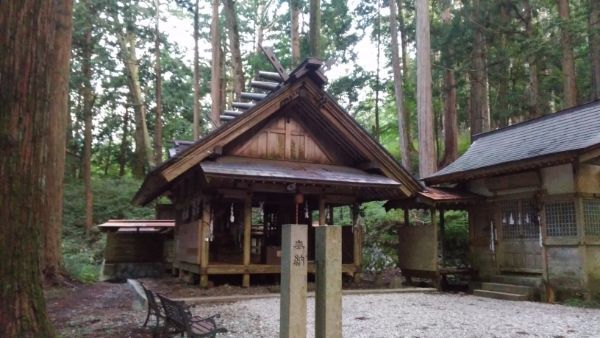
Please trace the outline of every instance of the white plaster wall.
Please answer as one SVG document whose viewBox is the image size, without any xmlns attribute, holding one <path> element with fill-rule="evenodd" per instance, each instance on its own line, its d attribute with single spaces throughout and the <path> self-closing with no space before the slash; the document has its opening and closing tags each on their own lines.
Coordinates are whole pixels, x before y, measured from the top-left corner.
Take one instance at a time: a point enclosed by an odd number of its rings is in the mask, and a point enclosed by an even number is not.
<svg viewBox="0 0 600 338">
<path fill-rule="evenodd" d="M 578 171 L 577 176 L 577 186 L 579 192 L 588 193 L 600 193 L 600 166 L 585 164 L 581 164 Z"/>
<path fill-rule="evenodd" d="M 547 193 L 551 195 L 571 193 L 575 193 L 575 181 L 571 164 L 561 165 L 543 168 L 541 169 L 542 179 L 542 187 Z"/>
</svg>

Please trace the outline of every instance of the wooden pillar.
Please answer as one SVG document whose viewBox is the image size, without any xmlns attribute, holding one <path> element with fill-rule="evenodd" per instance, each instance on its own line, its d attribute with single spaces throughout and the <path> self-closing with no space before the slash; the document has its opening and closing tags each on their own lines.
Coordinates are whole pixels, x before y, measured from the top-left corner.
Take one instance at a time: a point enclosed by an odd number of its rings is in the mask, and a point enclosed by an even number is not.
<svg viewBox="0 0 600 338">
<path fill-rule="evenodd" d="M 202 204 L 203 205 L 200 231 L 198 234 L 201 246 L 197 249 L 201 252 L 200 261 L 200 286 L 204 288 L 208 287 L 208 276 L 206 272 L 207 267 L 209 262 L 209 236 L 211 217 L 211 200 L 205 199 Z"/>
<path fill-rule="evenodd" d="M 243 263 L 246 269 L 246 273 L 243 275 L 242 286 L 245 287 L 250 287 L 250 275 L 247 269 L 250 263 L 251 249 L 251 237 L 252 215 L 252 196 L 251 192 L 247 192 L 244 199 L 244 204 L 243 243 Z"/>
<path fill-rule="evenodd" d="M 326 214 L 325 197 L 322 195 L 320 195 L 319 198 L 319 225 L 321 226 L 326 225 Z"/>
<path fill-rule="evenodd" d="M 402 225 L 398 225 L 397 233 L 398 237 L 398 242 L 399 244 L 397 249 L 398 267 L 401 268 L 400 263 L 401 259 L 402 251 L 400 247 L 400 243 L 402 243 L 402 239 L 400 238 L 402 235 L 401 229 Z M 409 209 L 404 207 L 403 211 L 404 215 L 404 226 L 409 226 L 410 224 L 409 213 Z M 407 280 L 410 285 L 410 278 L 407 277 Z"/>
<path fill-rule="evenodd" d="M 353 241 L 353 257 L 354 265 L 357 271 L 353 276 L 356 283 L 360 280 L 360 271 L 362 271 L 362 246 L 363 232 L 363 228 L 362 224 L 359 224 L 359 206 L 356 202 L 352 207 Z"/>
<path fill-rule="evenodd" d="M 307 233 L 308 225 L 286 224 L 282 226 L 282 237 L 281 276 L 280 299 L 280 337 L 285 338 L 306 337 L 307 323 L 307 250 Z"/>
<path fill-rule="evenodd" d="M 316 242 L 316 281 L 315 304 L 315 338 L 342 338 L 342 296 L 341 292 L 342 282 L 341 235 L 341 226 L 328 226 L 326 227 L 318 227 L 315 232 Z"/>
<path fill-rule="evenodd" d="M 442 262 L 444 262 L 445 254 L 445 226 L 444 209 L 440 209 L 439 212 L 440 221 L 439 222 L 439 236 L 440 234 L 439 243 L 440 253 L 442 260 Z"/>
<path fill-rule="evenodd" d="M 433 266 L 435 267 L 436 277 L 434 282 L 437 289 L 440 290 L 442 289 L 441 277 L 439 273 L 438 250 L 438 245 L 434 245 Z M 433 230 L 434 238 L 432 239 L 435 243 L 439 243 L 439 239 L 438 224 L 436 216 L 436 209 L 432 208 L 430 211 L 431 219 L 431 223 Z"/>
</svg>

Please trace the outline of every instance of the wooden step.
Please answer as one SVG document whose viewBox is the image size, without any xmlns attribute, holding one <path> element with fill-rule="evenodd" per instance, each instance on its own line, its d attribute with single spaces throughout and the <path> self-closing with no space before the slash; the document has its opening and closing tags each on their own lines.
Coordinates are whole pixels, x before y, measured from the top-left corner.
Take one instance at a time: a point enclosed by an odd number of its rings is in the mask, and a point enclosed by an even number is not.
<svg viewBox="0 0 600 338">
<path fill-rule="evenodd" d="M 473 290 L 473 295 L 476 296 L 503 300 L 520 301 L 524 301 L 528 300 L 527 295 L 518 294 L 502 292 L 485 290 L 479 289 Z"/>
<path fill-rule="evenodd" d="M 503 283 L 483 282 L 481 286 L 482 290 L 499 292 L 516 294 L 520 294 L 524 295 L 529 296 L 533 295 L 534 291 L 535 291 L 533 287 L 521 285 L 509 284 Z"/>
<path fill-rule="evenodd" d="M 542 280 L 541 276 L 516 275 L 496 275 L 491 277 L 491 282 L 495 283 L 508 284 L 528 286 L 536 288 L 542 284 Z"/>
</svg>

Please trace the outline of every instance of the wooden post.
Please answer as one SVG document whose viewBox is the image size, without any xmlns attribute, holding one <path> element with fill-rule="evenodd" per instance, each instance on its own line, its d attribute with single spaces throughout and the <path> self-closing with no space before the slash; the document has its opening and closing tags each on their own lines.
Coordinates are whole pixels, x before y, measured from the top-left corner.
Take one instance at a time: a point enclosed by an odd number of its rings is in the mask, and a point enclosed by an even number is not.
<svg viewBox="0 0 600 338">
<path fill-rule="evenodd" d="M 209 262 L 209 230 L 211 219 L 211 209 L 210 200 L 205 199 L 202 203 L 203 207 L 201 225 L 201 230 L 197 236 L 200 236 L 201 246 L 197 250 L 201 250 L 200 265 L 200 287 L 204 288 L 208 287 L 208 276 L 206 272 L 207 267 Z"/>
<path fill-rule="evenodd" d="M 321 226 L 326 225 L 326 216 L 325 197 L 322 195 L 320 195 L 319 198 L 319 225 Z"/>
<path fill-rule="evenodd" d="M 315 338 L 342 338 L 342 297 L 341 293 L 342 279 L 341 240 L 341 227 L 337 226 L 318 227 L 315 232 L 316 242 L 316 281 L 315 304 Z"/>
<path fill-rule="evenodd" d="M 354 265 L 357 271 L 353 276 L 356 283 L 360 280 L 360 274 L 362 263 L 362 249 L 363 229 L 362 224 L 358 224 L 359 218 L 359 204 L 355 203 L 352 208 L 353 216 L 352 214 L 353 234 L 353 257 Z"/>
<path fill-rule="evenodd" d="M 282 226 L 282 242 L 280 302 L 280 337 L 285 338 L 306 337 L 307 323 L 307 303 L 306 299 L 307 295 L 307 225 L 293 224 L 286 224 Z"/>
<path fill-rule="evenodd" d="M 434 282 L 437 289 L 440 290 L 442 289 L 441 277 L 439 273 L 438 250 L 438 245 L 434 245 L 433 265 L 435 268 L 435 275 L 436 277 Z M 431 219 L 431 223 L 433 230 L 434 237 L 433 239 L 434 243 L 439 243 L 438 223 L 436 217 L 436 210 L 433 208 L 428 211 L 430 211 Z"/>
<path fill-rule="evenodd" d="M 252 215 L 252 196 L 251 192 L 247 192 L 244 199 L 244 209 L 243 248 L 243 263 L 246 269 L 246 272 L 243 276 L 242 287 L 250 287 L 250 275 L 247 269 L 250 263 L 251 249 L 251 237 Z"/>
<path fill-rule="evenodd" d="M 440 237 L 439 240 L 440 246 L 439 244 L 440 249 L 440 253 L 442 261 L 442 263 L 444 262 L 445 254 L 445 226 L 444 209 L 440 209 L 439 211 L 440 219 L 439 225 L 440 229 L 439 233 Z"/>
</svg>

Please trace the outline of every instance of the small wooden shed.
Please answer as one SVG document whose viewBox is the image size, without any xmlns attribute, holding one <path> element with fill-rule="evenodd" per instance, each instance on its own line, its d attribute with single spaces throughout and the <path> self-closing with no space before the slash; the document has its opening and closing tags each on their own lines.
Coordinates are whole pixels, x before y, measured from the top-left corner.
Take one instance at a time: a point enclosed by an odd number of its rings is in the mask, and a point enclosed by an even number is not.
<svg viewBox="0 0 600 338">
<path fill-rule="evenodd" d="M 453 163 L 424 180 L 428 187 L 451 188 L 463 194 L 477 194 L 480 198 L 469 202 L 462 197 L 450 202 L 433 195 L 428 204 L 439 210 L 458 207 L 468 211 L 470 228 L 470 259 L 481 281 L 539 281 L 538 285 L 544 285 L 551 298 L 554 291 L 600 297 L 600 101 L 597 101 L 475 136 L 469 150 Z M 409 207 L 419 196 L 415 198 L 394 202 L 396 207 Z"/>
<path fill-rule="evenodd" d="M 243 111 L 226 111 L 222 117 L 224 124 L 208 135 L 192 144 L 179 143 L 171 158 L 149 173 L 134 199 L 135 204 L 144 205 L 162 195 L 168 196 L 173 202 L 176 213 L 174 266 L 182 272 L 200 275 L 200 284 L 206 287 L 210 275 L 240 275 L 244 286 L 249 286 L 251 274 L 280 274 L 279 255 L 282 224 L 336 225 L 343 226 L 343 272 L 352 275 L 361 272 L 362 234 L 357 209 L 360 202 L 410 196 L 421 189 L 421 185 L 380 145 L 375 141 L 322 89 L 327 80 L 320 70 L 321 61 L 308 58 L 289 75 L 279 68 L 279 73 L 260 73 L 264 77 L 275 81 L 253 81 L 254 88 L 266 88 L 264 93 L 243 93 L 249 101 L 233 103 Z M 314 228 L 309 226 L 308 273 L 314 272 Z"/>
<path fill-rule="evenodd" d="M 123 278 L 130 278 L 160 276 L 165 270 L 170 268 L 173 258 L 173 230 L 175 226 L 175 220 L 109 220 L 108 222 L 98 225 L 99 229 L 107 234 L 102 273 L 102 279 Z"/>
</svg>

